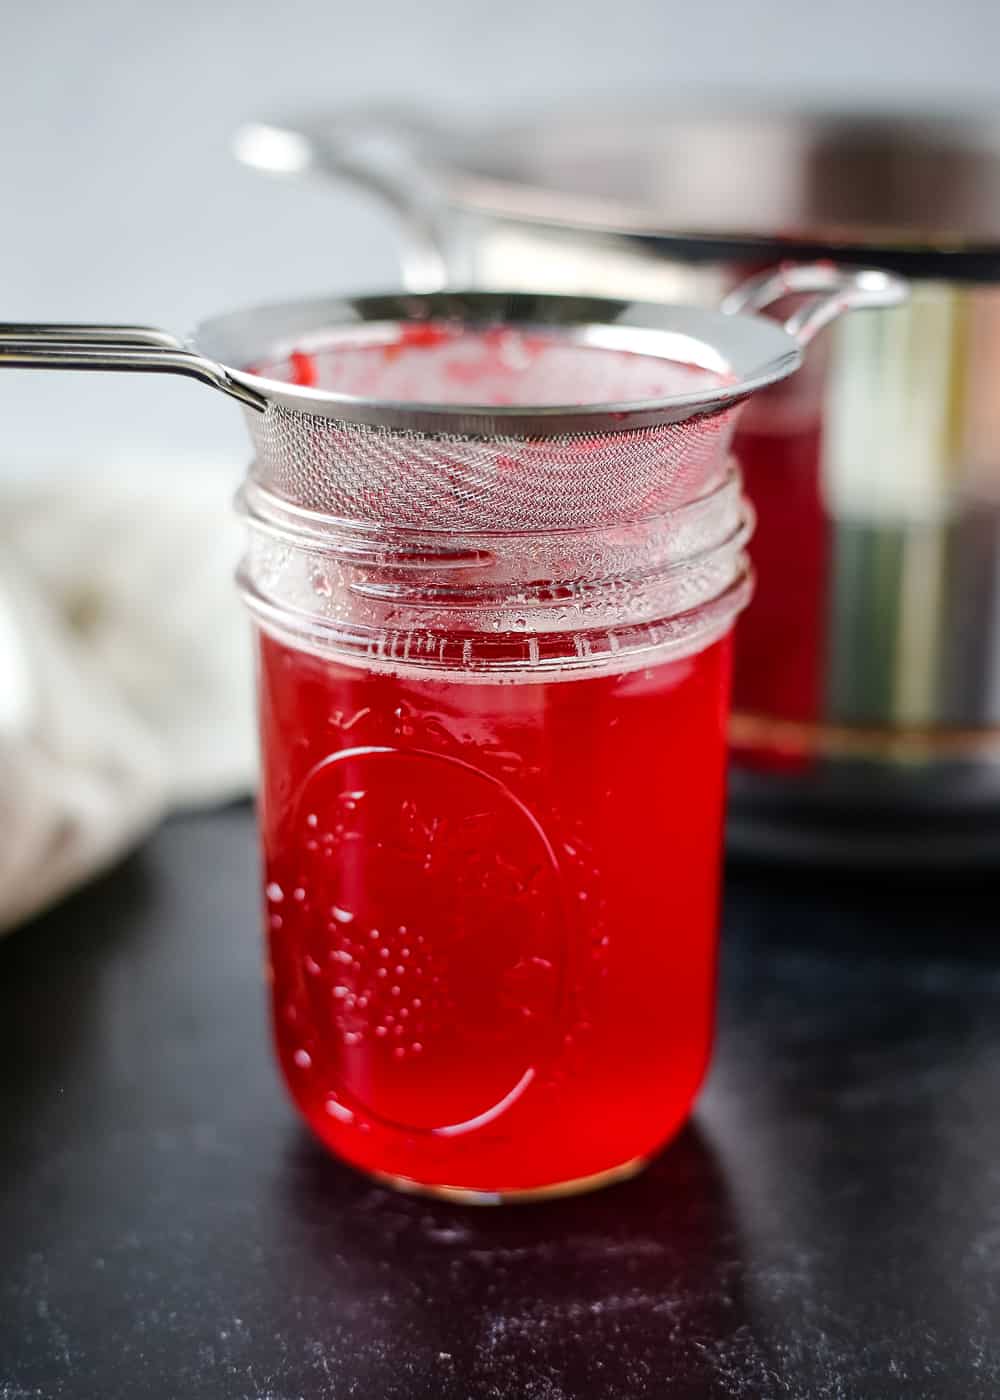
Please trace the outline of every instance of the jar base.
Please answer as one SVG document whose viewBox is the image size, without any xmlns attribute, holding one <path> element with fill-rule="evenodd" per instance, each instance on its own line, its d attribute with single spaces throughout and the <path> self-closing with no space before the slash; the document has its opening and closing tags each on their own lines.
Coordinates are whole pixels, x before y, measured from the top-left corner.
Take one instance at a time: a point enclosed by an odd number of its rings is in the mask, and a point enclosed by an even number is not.
<svg viewBox="0 0 1000 1400">
<path fill-rule="evenodd" d="M 464 1205 L 486 1206 L 529 1203 L 587 1193 L 627 1180 L 641 1172 L 649 1163 L 650 1157 L 640 1156 L 603 1171 L 543 1186 L 522 1188 L 504 1188 L 492 1191 L 448 1185 L 437 1185 L 421 1182 L 405 1176 L 370 1170 L 366 1173 L 381 1183 L 403 1193 L 445 1200 Z"/>
</svg>

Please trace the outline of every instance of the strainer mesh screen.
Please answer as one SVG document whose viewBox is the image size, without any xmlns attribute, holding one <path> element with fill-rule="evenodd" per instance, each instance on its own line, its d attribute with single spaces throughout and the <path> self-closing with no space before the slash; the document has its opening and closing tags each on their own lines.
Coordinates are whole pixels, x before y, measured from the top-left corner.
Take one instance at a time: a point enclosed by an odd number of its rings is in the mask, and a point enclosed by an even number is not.
<svg viewBox="0 0 1000 1400">
<path fill-rule="evenodd" d="M 721 477 L 740 404 L 678 423 L 620 431 L 527 437 L 433 433 L 349 423 L 272 403 L 264 414 L 248 414 L 257 453 L 254 475 L 269 489 L 303 507 L 348 519 L 424 528 L 519 530 L 594 526 L 661 513 L 699 495 Z M 656 356 L 594 346 L 510 328 L 475 331 L 423 325 L 398 329 L 377 344 L 334 343 L 254 368 L 271 379 L 394 403 L 454 405 L 457 423 L 467 405 L 584 405 L 658 399 L 710 390 L 728 382 L 722 374 Z"/>
</svg>

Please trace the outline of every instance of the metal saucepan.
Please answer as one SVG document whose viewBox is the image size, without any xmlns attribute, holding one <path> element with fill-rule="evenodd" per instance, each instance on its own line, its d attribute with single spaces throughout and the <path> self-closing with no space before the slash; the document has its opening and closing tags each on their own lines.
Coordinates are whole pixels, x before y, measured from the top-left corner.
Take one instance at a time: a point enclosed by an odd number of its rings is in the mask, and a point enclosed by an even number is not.
<svg viewBox="0 0 1000 1400">
<path fill-rule="evenodd" d="M 760 587 L 740 629 L 733 724 L 732 836 L 741 851 L 867 861 L 993 861 L 1000 846 L 1000 117 L 870 117 L 808 112 L 608 110 L 592 105 L 531 121 L 458 132 L 389 110 L 244 129 L 236 142 L 241 160 L 274 173 L 348 175 L 387 197 L 404 224 L 404 272 L 411 287 L 463 283 L 711 303 L 760 266 L 826 257 L 884 267 L 914 279 L 907 305 L 841 322 L 817 343 L 802 374 L 757 399 L 746 411 L 736 445 L 760 521 L 754 548 Z"/>
</svg>

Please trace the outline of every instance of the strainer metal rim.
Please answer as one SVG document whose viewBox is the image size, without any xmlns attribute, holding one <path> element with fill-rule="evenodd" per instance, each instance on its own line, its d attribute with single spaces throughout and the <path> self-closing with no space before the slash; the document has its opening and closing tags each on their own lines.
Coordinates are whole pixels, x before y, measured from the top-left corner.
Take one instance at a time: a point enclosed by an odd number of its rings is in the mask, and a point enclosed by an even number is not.
<svg viewBox="0 0 1000 1400">
<path fill-rule="evenodd" d="M 701 307 L 556 294 L 540 294 L 478 289 L 310 298 L 258 306 L 208 319 L 197 327 L 190 341 L 192 349 L 225 367 L 228 376 L 267 403 L 302 414 L 375 427 L 455 436 L 541 438 L 594 433 L 620 433 L 677 423 L 727 410 L 753 392 L 790 376 L 802 363 L 803 347 L 781 324 L 758 315 L 733 314 Z M 344 338 L 357 339 L 358 332 L 390 322 L 412 325 L 430 321 L 458 322 L 473 329 L 507 324 L 525 330 L 564 331 L 566 340 L 686 362 L 733 378 L 705 390 L 653 399 L 584 404 L 492 405 L 392 401 L 286 384 L 250 368 L 263 360 Z"/>
<path fill-rule="evenodd" d="M 424 435 L 436 442 L 573 441 L 583 435 L 616 439 L 640 429 L 660 429 L 689 420 L 720 415 L 755 391 L 794 373 L 811 338 L 843 313 L 857 308 L 896 306 L 907 297 L 905 284 L 891 274 L 819 263 L 801 266 L 786 265 L 751 278 L 728 295 L 719 310 L 645 302 L 493 290 L 449 291 L 299 300 L 232 313 L 205 322 L 187 346 L 159 328 L 110 324 L 0 323 L 0 367 L 181 374 L 200 380 L 261 414 L 273 407 L 298 427 L 316 418 L 343 430 L 354 426 Z M 386 401 L 290 385 L 253 371 L 256 364 L 321 333 L 328 339 L 334 326 L 347 335 L 373 322 L 460 319 L 465 325 L 567 327 L 577 336 L 653 354 L 657 339 L 671 351 L 666 357 L 729 373 L 732 380 L 703 391 L 641 401 L 499 406 Z M 755 314 L 790 295 L 807 298 L 783 325 Z"/>
</svg>

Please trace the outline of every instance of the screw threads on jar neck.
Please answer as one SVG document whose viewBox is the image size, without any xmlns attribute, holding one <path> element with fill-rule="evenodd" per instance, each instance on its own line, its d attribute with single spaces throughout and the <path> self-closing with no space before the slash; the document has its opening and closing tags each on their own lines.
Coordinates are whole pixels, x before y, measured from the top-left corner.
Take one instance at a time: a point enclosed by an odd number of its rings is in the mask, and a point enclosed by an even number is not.
<svg viewBox="0 0 1000 1400">
<path fill-rule="evenodd" d="M 599 665 L 631 655 L 667 649 L 673 654 L 698 650 L 729 626 L 749 595 L 750 584 L 744 548 L 752 529 L 752 512 L 741 494 L 739 473 L 732 465 L 719 485 L 676 510 L 613 525 L 574 530 L 482 532 L 390 528 L 340 520 L 290 504 L 250 481 L 240 494 L 240 507 L 249 527 L 249 546 L 240 575 L 244 595 L 259 622 L 309 648 L 400 664 L 517 672 Z"/>
</svg>

